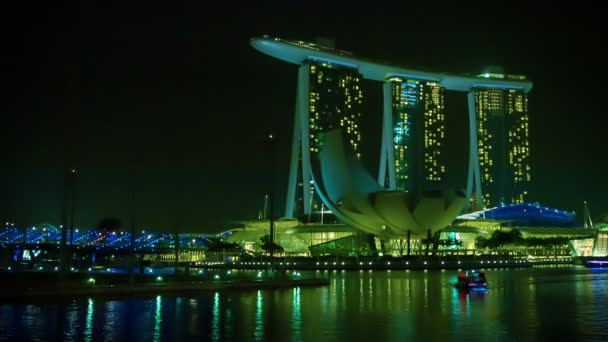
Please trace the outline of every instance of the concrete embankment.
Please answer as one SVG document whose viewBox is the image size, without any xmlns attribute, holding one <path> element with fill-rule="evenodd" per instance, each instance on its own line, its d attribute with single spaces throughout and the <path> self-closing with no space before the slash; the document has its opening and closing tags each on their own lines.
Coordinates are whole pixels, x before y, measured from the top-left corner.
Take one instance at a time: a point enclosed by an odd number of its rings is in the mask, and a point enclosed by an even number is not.
<svg viewBox="0 0 608 342">
<path fill-rule="evenodd" d="M 234 290 L 278 288 L 304 286 L 324 286 L 329 284 L 329 280 L 325 279 L 316 278 L 314 279 L 291 279 L 269 280 L 245 280 L 223 281 L 156 284 L 134 285 L 136 286 L 121 285 L 99 286 L 94 285 L 57 287 L 49 288 L 40 287 L 34 288 L 25 288 L 17 290 L 7 291 L 0 292 L 0 301 L 15 300 L 33 298 L 96 296 L 118 297 L 122 296 L 145 295 L 168 294 L 180 295 L 206 291 Z"/>
<path fill-rule="evenodd" d="M 310 258 L 291 259 L 285 258 L 276 258 L 272 260 L 258 260 L 234 262 L 204 262 L 192 268 L 225 269 L 231 269 L 254 270 L 268 268 L 279 270 L 344 270 L 348 271 L 359 270 L 436 270 L 447 269 L 451 270 L 466 269 L 522 268 L 549 265 L 568 265 L 573 264 L 573 257 L 543 257 L 530 259 L 490 256 L 478 256 L 476 257 L 462 257 L 458 258 L 448 257 L 437 257 L 400 259 L 394 258 L 386 259 L 354 259 L 320 258 L 316 259 Z"/>
</svg>

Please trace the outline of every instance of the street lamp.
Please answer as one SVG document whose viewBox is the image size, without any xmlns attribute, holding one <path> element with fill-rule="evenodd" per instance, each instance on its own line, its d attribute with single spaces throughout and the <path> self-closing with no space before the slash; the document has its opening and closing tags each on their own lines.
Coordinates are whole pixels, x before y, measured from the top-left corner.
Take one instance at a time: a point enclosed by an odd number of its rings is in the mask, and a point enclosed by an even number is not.
<svg viewBox="0 0 608 342">
<path fill-rule="evenodd" d="M 269 211 L 270 231 L 270 256 L 272 259 L 274 252 L 274 186 L 275 152 L 275 137 L 272 132 L 268 133 L 266 141 L 270 154 L 270 167 L 271 169 L 270 192 L 268 196 Z"/>
<path fill-rule="evenodd" d="M 65 169 L 64 180 L 62 215 L 61 236 L 60 251 L 60 264 L 62 277 L 67 270 L 69 261 L 68 256 L 71 260 L 71 251 L 68 250 L 66 245 L 68 241 L 67 236 L 69 228 L 70 232 L 70 246 L 73 241 L 73 232 L 74 224 L 73 226 L 74 212 L 74 198 L 75 191 L 74 182 L 76 173 L 76 169 L 72 168 Z M 71 204 L 71 208 L 67 207 Z M 71 218 L 71 223 L 69 219 L 69 218 Z"/>
<path fill-rule="evenodd" d="M 71 181 L 70 183 L 72 192 L 71 197 L 71 204 L 70 225 L 70 245 L 73 245 L 74 237 L 74 223 L 75 213 L 76 191 L 76 178 L 77 170 L 75 169 L 71 169 L 70 175 Z"/>
</svg>

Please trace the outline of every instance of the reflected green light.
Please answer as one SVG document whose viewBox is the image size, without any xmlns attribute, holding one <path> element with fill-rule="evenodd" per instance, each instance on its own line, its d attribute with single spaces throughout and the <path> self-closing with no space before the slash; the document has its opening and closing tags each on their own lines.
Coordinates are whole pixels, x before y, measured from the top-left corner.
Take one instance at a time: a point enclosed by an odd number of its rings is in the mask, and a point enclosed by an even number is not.
<svg viewBox="0 0 608 342">
<path fill-rule="evenodd" d="M 255 325 L 254 336 L 254 341 L 264 341 L 264 332 L 263 309 L 263 299 L 261 290 L 258 290 L 257 294 L 256 309 Z"/>
<path fill-rule="evenodd" d="M 66 329 L 64 337 L 69 337 L 78 335 L 77 334 L 77 329 L 79 325 L 79 318 L 78 311 L 76 310 L 72 310 L 73 305 L 71 305 L 67 307 L 66 318 L 65 323 L 66 321 Z M 75 303 L 72 304 L 75 306 Z"/>
<path fill-rule="evenodd" d="M 87 307 L 86 318 L 84 334 L 84 341 L 92 341 L 93 324 L 94 310 L 94 302 L 93 298 L 88 298 L 88 303 Z"/>
<path fill-rule="evenodd" d="M 293 289 L 293 298 L 292 307 L 293 309 L 292 330 L 295 335 L 295 340 L 298 341 L 302 340 L 301 333 L 302 328 L 301 307 L 300 289 L 301 288 L 297 287 Z"/>
<path fill-rule="evenodd" d="M 214 296 L 213 312 L 212 325 L 211 327 L 212 331 L 211 335 L 213 341 L 220 341 L 220 299 L 219 292 L 216 292 Z"/>
<path fill-rule="evenodd" d="M 160 295 L 156 297 L 156 307 L 154 319 L 155 325 L 154 323 L 153 341 L 160 341 L 161 339 L 161 334 L 162 312 L 162 304 L 161 297 Z"/>
</svg>

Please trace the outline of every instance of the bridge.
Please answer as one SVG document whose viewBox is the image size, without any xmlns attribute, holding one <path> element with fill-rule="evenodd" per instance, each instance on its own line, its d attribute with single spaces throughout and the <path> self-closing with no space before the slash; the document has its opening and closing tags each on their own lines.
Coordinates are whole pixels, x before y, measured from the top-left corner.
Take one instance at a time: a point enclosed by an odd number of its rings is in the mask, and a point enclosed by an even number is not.
<svg viewBox="0 0 608 342">
<path fill-rule="evenodd" d="M 77 268 L 86 268 L 96 264 L 112 264 L 121 263 L 133 251 L 140 261 L 147 263 L 174 263 L 176 259 L 182 262 L 197 262 L 205 260 L 205 251 L 223 239 L 229 232 L 217 234 L 182 233 L 164 233 L 141 230 L 136 233 L 131 244 L 131 234 L 127 231 L 117 231 L 75 228 L 72 237 L 68 232 L 68 241 L 66 247 L 72 257 L 72 264 Z M 61 251 L 61 227 L 46 223 L 30 227 L 17 227 L 8 223 L 0 232 L 0 265 L 9 265 L 16 264 L 34 267 L 45 267 L 40 265 L 45 264 L 47 268 L 58 267 Z"/>
</svg>

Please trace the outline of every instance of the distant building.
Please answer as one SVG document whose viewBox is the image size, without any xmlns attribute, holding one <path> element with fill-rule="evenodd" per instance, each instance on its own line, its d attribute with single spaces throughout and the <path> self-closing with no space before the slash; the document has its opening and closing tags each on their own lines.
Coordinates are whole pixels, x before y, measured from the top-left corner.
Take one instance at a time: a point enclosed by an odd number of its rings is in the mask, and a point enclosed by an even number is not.
<svg viewBox="0 0 608 342">
<path fill-rule="evenodd" d="M 383 186 L 402 191 L 410 191 L 416 189 L 437 187 L 445 180 L 446 168 L 445 157 L 441 149 L 445 147 L 445 89 L 436 82 L 421 80 L 392 77 L 387 82 L 391 92 L 392 126 L 392 137 L 394 149 L 394 171 L 389 164 L 389 173 L 395 172 L 395 185 L 386 184 L 386 177 Z"/>
<path fill-rule="evenodd" d="M 311 63 L 301 67 L 309 70 L 309 118 L 310 152 L 314 153 L 319 151 L 323 144 L 324 132 L 333 128 L 342 127 L 351 146 L 358 156 L 359 145 L 361 141 L 360 122 L 362 115 L 362 105 L 363 93 L 360 85 L 361 75 L 354 69 L 323 62 L 324 63 Z"/>
<path fill-rule="evenodd" d="M 284 218 L 309 216 L 330 206 L 315 195 L 319 189 L 311 172 L 319 152 L 323 147 L 324 132 L 338 126 L 343 128 L 344 135 L 359 158 L 361 138 L 360 131 L 363 95 L 360 82 L 364 79 L 380 82 L 383 86 L 382 132 L 379 170 L 377 183 L 388 190 L 417 191 L 442 189 L 445 185 L 446 166 L 444 149 L 446 109 L 444 95 L 446 90 L 466 93 L 468 101 L 469 171 L 466 186 L 466 196 L 475 207 L 483 208 L 503 202 L 520 203 L 526 200 L 530 178 L 530 158 L 528 132 L 528 94 L 533 85 L 525 76 L 506 75 L 499 67 L 479 76 L 439 73 L 417 70 L 357 57 L 350 52 L 337 49 L 332 41 L 321 39 L 314 43 L 265 36 L 251 39 L 251 45 L 262 53 L 299 66 L 290 171 Z"/>
<path fill-rule="evenodd" d="M 501 227 L 568 227 L 572 228 L 577 226 L 575 213 L 548 207 L 542 206 L 538 203 L 526 203 L 512 204 L 485 209 L 481 211 L 465 214 L 458 217 L 459 220 L 467 220 L 471 221 L 482 220 L 492 220 L 501 221 Z"/>
<path fill-rule="evenodd" d="M 522 203 L 526 201 L 531 178 L 529 132 L 528 101 L 528 95 L 523 90 L 479 87 L 474 90 L 474 104 L 476 119 L 477 142 L 479 163 L 478 168 L 481 184 L 477 184 L 477 193 L 483 194 L 483 203 L 488 207 L 499 205 L 503 203 Z M 526 79 L 522 76 L 514 76 L 498 74 L 483 74 L 479 77 L 500 79 L 505 78 Z"/>
<path fill-rule="evenodd" d="M 294 143 L 290 174 L 290 184 L 287 192 L 295 191 L 294 195 L 289 194 L 290 198 L 296 197 L 298 201 L 288 200 L 286 211 L 286 217 L 315 217 L 311 214 L 320 212 L 323 208 L 322 202 L 317 195 L 310 172 L 311 168 L 310 160 L 316 160 L 319 151 L 323 148 L 324 138 L 324 132 L 342 126 L 345 137 L 356 154 L 360 158 L 360 145 L 361 141 L 360 124 L 362 116 L 363 92 L 361 85 L 362 76 L 354 68 L 331 61 L 312 58 L 299 68 L 297 108 L 295 123 Z M 293 208 L 296 202 L 298 207 Z"/>
</svg>

